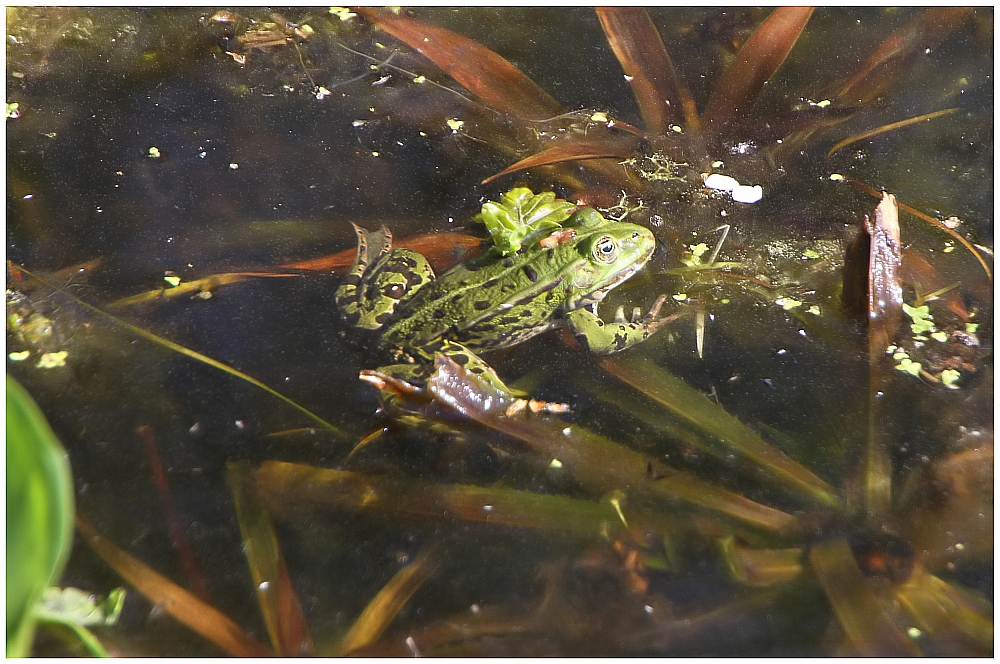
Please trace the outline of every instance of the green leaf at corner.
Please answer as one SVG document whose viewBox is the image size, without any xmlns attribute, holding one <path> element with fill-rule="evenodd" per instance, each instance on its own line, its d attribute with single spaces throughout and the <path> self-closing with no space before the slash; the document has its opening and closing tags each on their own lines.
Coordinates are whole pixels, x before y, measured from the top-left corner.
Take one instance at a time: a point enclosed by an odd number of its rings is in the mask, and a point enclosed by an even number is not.
<svg viewBox="0 0 1000 664">
<path fill-rule="evenodd" d="M 554 192 L 545 192 L 536 195 L 529 188 L 517 187 L 501 195 L 499 202 L 488 202 L 483 204 L 481 212 L 473 219 L 484 224 L 490 233 L 495 245 L 503 255 L 515 254 L 531 235 L 558 227 L 572 214 L 577 207 L 568 201 L 556 198 Z"/>
<path fill-rule="evenodd" d="M 6 653 L 8 657 L 27 656 L 31 646 L 35 620 L 33 610 L 46 587 L 52 585 L 61 574 L 72 543 L 73 490 L 70 470 L 65 452 L 32 398 L 14 379 L 8 376 L 6 416 L 7 507 L 6 553 L 7 557 L 7 632 Z"/>
</svg>

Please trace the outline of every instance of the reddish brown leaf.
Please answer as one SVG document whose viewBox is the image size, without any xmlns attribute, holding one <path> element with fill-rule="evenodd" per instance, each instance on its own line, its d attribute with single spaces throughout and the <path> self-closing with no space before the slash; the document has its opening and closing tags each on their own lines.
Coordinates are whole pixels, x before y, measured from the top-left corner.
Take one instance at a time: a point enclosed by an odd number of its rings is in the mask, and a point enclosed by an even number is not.
<svg viewBox="0 0 1000 664">
<path fill-rule="evenodd" d="M 854 107 L 836 107 L 830 106 L 825 108 L 807 108 L 760 118 L 748 118 L 732 122 L 724 133 L 728 137 L 739 136 L 749 138 L 761 145 L 773 143 L 799 131 L 810 131 L 842 122 L 859 110 Z"/>
<path fill-rule="evenodd" d="M 227 466 L 227 475 L 243 540 L 243 546 L 265 624 L 275 651 L 284 656 L 312 655 L 314 651 L 313 641 L 304 617 L 300 601 L 291 581 L 268 510 L 255 485 L 248 464 L 244 462 L 230 462 Z"/>
<path fill-rule="evenodd" d="M 395 243 L 396 247 L 412 249 L 425 255 L 437 271 L 444 271 L 460 260 L 466 260 L 476 254 L 481 242 L 479 238 L 459 233 L 431 233 L 402 239 Z M 351 265 L 355 258 L 356 250 L 352 248 L 327 256 L 286 264 L 279 267 L 307 270 L 340 272 Z"/>
<path fill-rule="evenodd" d="M 536 167 L 571 161 L 607 158 L 623 159 L 631 155 L 638 141 L 631 137 L 614 140 L 585 141 L 568 143 L 553 147 L 519 161 L 500 172 L 484 180 L 480 184 L 486 184 L 511 173 Z"/>
<path fill-rule="evenodd" d="M 645 10 L 638 7 L 601 7 L 596 10 L 608 40 L 631 85 L 648 132 L 654 135 L 666 134 L 671 124 L 683 124 L 689 129 L 698 129 L 699 121 L 692 96 L 677 74 L 659 33 Z"/>
<path fill-rule="evenodd" d="M 144 425 L 137 428 L 137 434 L 142 444 L 144 453 L 149 464 L 159 498 L 164 510 L 173 546 L 178 555 L 183 570 L 192 591 L 204 602 L 209 602 L 209 597 L 192 549 L 186 535 L 177 509 L 172 496 L 158 451 L 152 427 Z"/>
<path fill-rule="evenodd" d="M 735 60 L 715 85 L 704 113 L 704 125 L 718 134 L 729 123 L 742 117 L 749 112 L 764 84 L 783 62 L 794 45 L 815 8 L 809 7 L 784 7 L 775 10 L 751 36 L 737 54 Z"/>
<path fill-rule="evenodd" d="M 878 97 L 892 82 L 908 61 L 930 48 L 934 48 L 962 26 L 972 14 L 972 9 L 967 7 L 949 7 L 945 6 L 928 9 L 889 36 L 873 54 L 844 82 L 838 85 L 831 94 L 841 102 L 864 105 Z"/>
<path fill-rule="evenodd" d="M 953 285 L 922 256 L 914 251 L 903 250 L 900 274 L 903 282 L 912 286 L 917 297 L 917 305 L 921 304 L 924 297 L 932 293 L 944 290 Z M 941 293 L 940 297 L 945 303 L 945 307 L 963 321 L 968 323 L 971 319 L 970 314 L 963 301 L 959 290 L 954 289 Z"/>
<path fill-rule="evenodd" d="M 512 64 L 491 50 L 472 40 L 445 29 L 429 25 L 387 9 L 358 8 L 354 10 L 376 25 L 428 58 L 468 90 L 498 110 L 532 120 L 540 121 L 562 114 L 564 110 L 561 105 Z"/>
<path fill-rule="evenodd" d="M 103 536 L 86 520 L 78 515 L 75 520 L 82 537 L 106 563 L 150 601 L 230 655 L 244 657 L 262 657 L 274 654 L 247 633 L 225 615 L 175 584 L 117 546 Z"/>
<path fill-rule="evenodd" d="M 338 647 L 338 654 L 342 655 L 370 645 L 376 641 L 414 594 L 431 576 L 439 565 L 439 556 L 433 545 L 424 549 L 414 562 L 400 569 L 369 603 Z"/>
</svg>

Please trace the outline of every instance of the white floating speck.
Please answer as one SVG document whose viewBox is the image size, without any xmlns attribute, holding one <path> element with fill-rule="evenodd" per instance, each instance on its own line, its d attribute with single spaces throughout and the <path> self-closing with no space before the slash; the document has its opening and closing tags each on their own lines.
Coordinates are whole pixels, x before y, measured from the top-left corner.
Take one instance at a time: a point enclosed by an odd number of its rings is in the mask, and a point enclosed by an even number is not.
<svg viewBox="0 0 1000 664">
<path fill-rule="evenodd" d="M 229 169 L 232 170 L 236 170 L 239 168 L 239 164 L 234 162 L 229 164 Z"/>
<path fill-rule="evenodd" d="M 8 356 L 9 359 L 14 362 L 19 362 L 27 360 L 30 355 L 30 350 L 23 350 L 25 351 L 13 352 L 9 353 Z"/>
<path fill-rule="evenodd" d="M 563 464 L 557 459 L 552 459 L 552 460 L 549 467 L 555 469 L 562 468 Z"/>
<path fill-rule="evenodd" d="M 745 185 L 739 185 L 732 190 L 732 196 L 734 201 L 746 204 L 752 204 L 757 202 L 762 199 L 763 194 L 762 187 L 758 185 L 749 186 Z"/>
<path fill-rule="evenodd" d="M 704 181 L 704 187 L 711 189 L 725 191 L 732 191 L 737 187 L 742 186 L 736 179 L 729 176 L 714 173 L 707 176 Z"/>
</svg>

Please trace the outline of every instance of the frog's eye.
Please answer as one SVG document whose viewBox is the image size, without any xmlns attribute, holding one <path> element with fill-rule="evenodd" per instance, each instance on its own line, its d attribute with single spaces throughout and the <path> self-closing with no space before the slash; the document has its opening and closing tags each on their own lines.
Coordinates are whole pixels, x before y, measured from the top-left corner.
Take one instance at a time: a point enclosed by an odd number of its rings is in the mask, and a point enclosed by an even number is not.
<svg viewBox="0 0 1000 664">
<path fill-rule="evenodd" d="M 594 256 L 599 262 L 612 264 L 617 258 L 618 254 L 618 246 L 613 237 L 609 236 L 603 236 L 596 241 L 592 252 Z"/>
</svg>

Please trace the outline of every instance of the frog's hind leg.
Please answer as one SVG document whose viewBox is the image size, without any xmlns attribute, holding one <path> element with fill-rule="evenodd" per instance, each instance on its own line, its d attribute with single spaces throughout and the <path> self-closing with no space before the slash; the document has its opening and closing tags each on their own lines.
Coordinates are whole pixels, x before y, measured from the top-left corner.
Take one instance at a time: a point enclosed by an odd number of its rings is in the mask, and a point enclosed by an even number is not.
<svg viewBox="0 0 1000 664">
<path fill-rule="evenodd" d="M 377 259 L 391 250 L 392 242 L 392 234 L 384 225 L 377 231 L 369 231 L 351 222 L 357 236 L 357 247 L 356 258 L 350 269 L 343 279 L 335 294 L 335 299 L 342 319 L 350 325 L 359 326 L 364 326 L 361 321 L 363 315 L 361 299 L 360 287 L 371 262 Z M 378 253 L 373 257 L 369 254 L 374 247 L 378 247 Z"/>
<path fill-rule="evenodd" d="M 342 317 L 348 324 L 366 329 L 378 329 L 392 318 L 398 306 L 413 297 L 416 292 L 434 278 L 433 270 L 424 256 L 411 249 L 391 249 L 392 234 L 383 226 L 380 231 L 371 232 L 354 225 L 358 238 L 358 253 L 354 264 L 337 290 L 336 299 Z M 378 255 L 372 258 L 370 247 L 379 246 Z"/>
<path fill-rule="evenodd" d="M 505 384 L 488 364 L 472 351 L 460 343 L 443 340 L 435 347 L 435 352 L 446 356 L 464 367 L 466 371 L 476 375 L 479 379 L 498 391 L 509 396 L 511 400 L 506 410 L 507 416 L 516 415 L 523 412 L 527 409 L 534 413 L 545 412 L 555 414 L 561 414 L 570 412 L 569 405 L 562 403 L 541 401 L 532 398 L 528 399 L 526 394 L 520 391 L 514 390 Z"/>
</svg>

